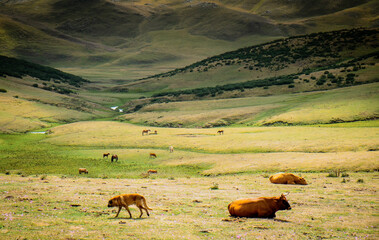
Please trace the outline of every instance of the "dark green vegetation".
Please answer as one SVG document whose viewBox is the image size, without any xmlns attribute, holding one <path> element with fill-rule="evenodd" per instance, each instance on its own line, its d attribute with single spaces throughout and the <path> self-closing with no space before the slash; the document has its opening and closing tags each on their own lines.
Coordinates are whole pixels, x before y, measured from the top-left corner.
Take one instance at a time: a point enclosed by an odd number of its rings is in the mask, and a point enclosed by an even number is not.
<svg viewBox="0 0 379 240">
<path fill-rule="evenodd" d="M 0 77 L 13 76 L 11 77 L 22 78 L 28 76 L 41 80 L 45 82 L 53 82 L 58 84 L 65 83 L 74 87 L 81 87 L 85 83 L 89 83 L 89 81 L 78 76 L 72 74 L 66 73 L 56 69 L 50 67 L 44 66 L 19 59 L 11 58 L 4 56 L 0 56 Z M 56 92 L 63 94 L 73 93 L 73 91 L 69 89 L 65 88 L 61 86 L 56 86 L 53 84 L 48 85 L 44 83 L 42 89 Z M 38 84 L 33 84 L 34 87 L 38 87 Z"/>
<path fill-rule="evenodd" d="M 365 51 L 372 51 L 378 48 L 377 38 L 379 34 L 378 29 L 353 29 L 351 30 L 346 30 L 312 34 L 287 38 L 278 40 L 225 53 L 212 57 L 203 60 L 182 68 L 176 69 L 172 71 L 148 77 L 143 79 L 175 76 L 176 74 L 196 71 L 199 72 L 205 72 L 211 69 L 225 66 L 234 65 L 243 66 L 243 68 L 253 71 L 261 70 L 264 68 L 274 71 L 278 71 L 289 67 L 293 64 L 312 58 L 321 58 L 314 63 L 310 63 L 300 69 L 309 72 L 311 68 L 330 66 L 331 64 L 340 62 L 350 58 L 355 57 L 353 52 L 364 45 Z M 379 53 L 375 52 L 366 56 L 360 56 L 359 61 L 369 57 L 377 57 Z M 352 64 L 345 64 L 345 68 Z"/>
<path fill-rule="evenodd" d="M 0 56 L 0 76 L 4 77 L 7 76 L 11 76 L 21 78 L 25 76 L 29 76 L 37 78 L 44 81 L 58 80 L 60 82 L 67 83 L 72 86 L 79 87 L 84 83 L 88 83 L 89 81 L 78 76 L 72 74 L 66 73 L 56 69 L 50 67 L 44 66 L 19 59 L 11 58 L 4 56 Z"/>
</svg>

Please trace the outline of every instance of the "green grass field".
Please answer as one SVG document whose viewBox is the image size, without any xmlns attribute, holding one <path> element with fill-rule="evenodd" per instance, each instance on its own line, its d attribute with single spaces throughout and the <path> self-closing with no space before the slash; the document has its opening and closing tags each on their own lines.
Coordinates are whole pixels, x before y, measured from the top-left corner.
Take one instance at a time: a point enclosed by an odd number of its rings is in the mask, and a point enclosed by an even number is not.
<svg viewBox="0 0 379 240">
<path fill-rule="evenodd" d="M 338 122 L 350 122 L 377 118 L 379 113 L 378 83 L 368 84 L 325 91 L 320 91 L 262 96 L 258 97 L 240 97 L 224 99 L 175 102 L 152 104 L 144 107 L 137 112 L 123 115 L 118 118 L 132 123 L 161 126 L 209 127 L 216 126 L 254 126 L 279 124 L 298 125 L 305 125 L 322 124 Z M 289 88 L 286 86 L 276 86 L 269 89 L 270 92 L 280 93 L 282 88 Z M 262 90 L 251 90 L 258 96 L 263 93 Z M 236 95 L 241 94 L 245 93 L 236 93 Z"/>
<path fill-rule="evenodd" d="M 68 124 L 50 129 L 51 134 L 1 135 L 1 151 L 0 172 L 11 171 L 27 175 L 34 174 L 54 174 L 72 176 L 77 175 L 77 168 L 84 167 L 91 169 L 89 177 L 118 178 L 138 178 L 149 169 L 158 169 L 161 177 L 195 176 L 259 172 L 292 171 L 307 172 L 327 172 L 333 169 L 342 169 L 352 171 L 373 171 L 379 169 L 377 158 L 378 143 L 377 136 L 377 127 L 366 126 L 358 127 L 351 126 L 269 127 L 224 128 L 225 135 L 217 135 L 217 129 L 161 128 L 151 128 L 158 131 L 157 135 L 142 136 L 141 132 L 145 127 L 122 123 L 106 121 L 93 121 Z M 102 157 L 103 153 L 118 154 L 119 162 L 111 163 L 109 159 Z M 175 152 L 170 154 L 167 148 L 171 145 L 175 147 Z M 151 152 L 156 153 L 158 157 L 153 159 L 148 156 Z"/>
</svg>

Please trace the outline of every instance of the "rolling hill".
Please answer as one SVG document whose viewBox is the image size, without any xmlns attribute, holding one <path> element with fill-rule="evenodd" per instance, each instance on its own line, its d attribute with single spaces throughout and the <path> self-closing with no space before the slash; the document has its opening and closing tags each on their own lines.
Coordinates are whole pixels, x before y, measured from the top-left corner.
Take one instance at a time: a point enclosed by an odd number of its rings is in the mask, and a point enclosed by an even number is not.
<svg viewBox="0 0 379 240">
<path fill-rule="evenodd" d="M 377 41 L 379 33 L 377 29 L 361 29 L 356 29 L 317 33 L 287 38 L 245 48 L 211 57 L 182 68 L 145 78 L 123 86 L 121 88 L 147 93 L 156 92 L 152 96 L 128 102 L 123 107 L 129 113 L 119 119 L 141 124 L 181 127 L 181 126 L 204 127 L 226 126 L 236 124 L 248 125 L 297 124 L 311 124 L 344 122 L 377 119 L 378 113 L 377 99 L 373 96 L 377 93 L 376 85 L 364 85 L 378 82 L 378 69 L 379 47 Z M 321 92 L 323 105 L 332 110 L 322 112 L 318 102 Z M 335 106 L 330 96 L 338 96 L 339 107 Z M 350 90 L 336 90 L 345 87 Z M 338 91 L 345 93 L 335 95 Z M 298 112 L 291 116 L 292 111 Z M 228 102 L 235 103 L 229 106 Z M 359 87 L 352 86 L 363 85 Z"/>
<path fill-rule="evenodd" d="M 0 58 L 0 132 L 10 133 L 21 132 L 50 127 L 56 124 L 92 119 L 101 117 L 112 116 L 112 114 L 109 110 L 98 104 L 90 101 L 80 94 L 86 91 L 83 86 L 89 84 L 89 81 L 80 77 L 70 74 L 48 67 L 36 64 L 23 60 L 1 56 Z"/>
<path fill-rule="evenodd" d="M 299 0 L 288 2 L 273 0 L 260 1 L 201 0 L 182 1 L 172 0 L 154 0 L 118 1 L 98 0 L 88 1 L 60 0 L 18 1 L 0 1 L 0 50 L 3 55 L 21 58 L 38 63 L 55 67 L 107 84 L 110 79 L 117 79 L 125 82 L 174 69 L 214 55 L 235 49 L 269 41 L 280 37 L 357 27 L 378 27 L 377 13 L 378 7 L 377 0 L 368 1 L 344 0 L 333 2 L 323 0 L 310 4 L 309 1 Z M 88 70 L 83 72 L 78 66 L 85 66 Z"/>
</svg>

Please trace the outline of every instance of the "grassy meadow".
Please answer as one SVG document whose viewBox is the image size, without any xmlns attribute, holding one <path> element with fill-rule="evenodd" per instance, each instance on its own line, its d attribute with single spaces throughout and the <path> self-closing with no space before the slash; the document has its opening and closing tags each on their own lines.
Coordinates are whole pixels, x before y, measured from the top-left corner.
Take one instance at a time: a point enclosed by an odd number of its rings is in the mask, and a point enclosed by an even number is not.
<svg viewBox="0 0 379 240">
<path fill-rule="evenodd" d="M 280 86 L 270 87 L 269 91 L 266 96 L 263 95 L 265 90 L 259 89 L 253 90 L 256 96 L 222 99 L 190 101 L 162 103 L 157 103 L 145 106 L 137 112 L 125 114 L 119 117 L 120 120 L 125 120 L 131 123 L 146 125 L 165 126 L 203 127 L 222 126 L 228 125 L 235 126 L 254 126 L 282 124 L 287 125 L 309 125 L 339 122 L 351 122 L 377 118 L 379 112 L 378 83 L 361 85 L 330 90 L 273 95 L 270 94 L 281 92 L 286 86 Z"/>
<path fill-rule="evenodd" d="M 327 172 L 337 168 L 350 171 L 375 171 L 379 169 L 377 152 L 378 148 L 377 127 L 372 126 L 360 127 L 347 125 L 334 127 L 326 126 L 261 127 L 225 128 L 224 135 L 218 135 L 216 129 L 164 128 L 150 128 L 157 131 L 157 135 L 142 136 L 141 132 L 145 127 L 125 123 L 106 121 L 93 121 L 68 124 L 52 128 L 50 135 L 40 134 L 1 135 L 1 151 L 0 172 L 10 172 L 28 175 L 35 174 L 55 174 L 69 176 L 77 176 L 77 168 L 84 167 L 90 169 L 88 177 L 114 178 L 139 178 L 150 169 L 158 169 L 160 177 L 168 177 L 215 175 L 285 171 L 314 172 Z M 119 162 L 111 163 L 109 159 L 103 157 L 103 153 L 118 154 Z M 170 154 L 167 148 L 171 145 L 175 147 L 175 152 Z M 153 159 L 148 156 L 151 152 L 156 153 L 158 157 Z"/>
<path fill-rule="evenodd" d="M 277 239 L 375 239 L 379 238 L 377 189 L 378 183 L 378 132 L 377 121 L 372 121 L 305 126 L 249 127 L 223 127 L 224 135 L 217 135 L 218 128 L 156 128 L 111 121 L 87 121 L 52 127 L 49 134 L 0 134 L 0 235 L 2 239 L 52 239 L 59 235 L 60 239 Z M 288 199 L 293 210 L 277 212 L 275 219 L 251 219 L 230 217 L 226 206 L 235 199 L 265 196 L 277 196 L 285 192 L 290 192 Z M 119 218 L 114 218 L 117 209 L 106 207 L 108 199 L 121 193 L 139 193 L 146 197 L 148 206 L 153 209 L 149 218 L 145 215 L 138 220 L 138 211 L 134 205 L 130 207 L 134 219 L 129 219 L 126 211 L 122 209 Z M 279 171 L 293 172 L 304 177 L 310 184 L 305 186 L 274 185 L 269 182 L 268 176 Z M 119 155 L 119 160 L 113 163 L 102 155 L 107 152 Z M 142 130 L 147 128 L 159 134 L 142 136 Z M 330 177 L 338 168 L 342 171 L 341 177 Z M 89 174 L 79 174 L 78 170 L 82 167 L 88 168 Z M 149 169 L 158 170 L 157 174 L 147 175 Z M 149 158 L 151 152 L 155 152 L 158 158 Z M 175 151 L 171 154 L 168 149 L 171 144 Z"/>
</svg>

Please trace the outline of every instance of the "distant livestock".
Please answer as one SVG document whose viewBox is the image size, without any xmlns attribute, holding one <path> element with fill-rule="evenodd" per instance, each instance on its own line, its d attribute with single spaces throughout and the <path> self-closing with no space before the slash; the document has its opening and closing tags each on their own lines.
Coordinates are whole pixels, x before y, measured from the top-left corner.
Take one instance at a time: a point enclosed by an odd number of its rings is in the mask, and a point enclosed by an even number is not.
<svg viewBox="0 0 379 240">
<path fill-rule="evenodd" d="M 222 134 L 223 135 L 224 134 L 224 130 L 220 130 L 216 133 L 220 135 Z"/>
<path fill-rule="evenodd" d="M 154 170 L 150 169 L 146 172 L 149 174 L 157 174 L 157 170 Z"/>
<path fill-rule="evenodd" d="M 150 153 L 150 158 L 154 157 L 155 158 L 158 156 L 154 153 Z"/>
<path fill-rule="evenodd" d="M 83 173 L 88 174 L 88 170 L 85 168 L 79 168 L 79 174 Z"/>
<path fill-rule="evenodd" d="M 109 153 L 103 153 L 103 158 L 105 157 L 109 158 L 107 157 L 111 154 Z"/>
<path fill-rule="evenodd" d="M 290 210 L 291 208 L 284 194 L 280 195 L 282 196 L 276 197 L 262 197 L 251 199 L 242 199 L 236 200 L 229 204 L 228 207 L 229 213 L 234 217 L 238 217 L 261 218 L 272 218 L 276 217 L 275 213 L 280 210 Z"/>
<path fill-rule="evenodd" d="M 295 175 L 291 173 L 279 173 L 272 175 L 269 179 L 271 183 L 278 184 L 294 184 L 307 185 L 307 183 L 305 179 L 301 177 Z"/>
<path fill-rule="evenodd" d="M 142 132 L 142 136 L 147 135 L 150 133 L 148 132 L 152 130 L 149 129 L 147 130 L 143 130 Z"/>
<path fill-rule="evenodd" d="M 169 146 L 169 150 L 171 154 L 174 150 L 174 147 L 173 146 Z"/>
<path fill-rule="evenodd" d="M 118 161 L 118 156 L 116 155 L 112 155 L 111 160 L 111 162 L 115 161 L 113 160 Z"/>
</svg>

